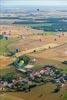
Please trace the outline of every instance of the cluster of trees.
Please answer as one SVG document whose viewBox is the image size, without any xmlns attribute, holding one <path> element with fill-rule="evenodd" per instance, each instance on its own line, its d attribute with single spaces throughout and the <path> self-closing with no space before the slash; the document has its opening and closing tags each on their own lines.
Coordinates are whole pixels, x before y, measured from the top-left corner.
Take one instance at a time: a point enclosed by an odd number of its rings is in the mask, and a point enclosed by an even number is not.
<svg viewBox="0 0 67 100">
<path fill-rule="evenodd" d="M 13 66 L 20 67 L 20 64 L 22 68 L 23 67 L 29 63 L 30 59 L 27 55 L 24 55 L 18 58 L 17 59 L 13 64 L 15 65 Z"/>
<path fill-rule="evenodd" d="M 19 61 L 22 60 L 23 60 L 25 64 L 28 64 L 30 60 L 30 58 L 26 55 L 22 55 L 24 56 L 19 57 Z"/>
<path fill-rule="evenodd" d="M 13 72 L 9 73 L 8 73 L 4 75 L 1 77 L 0 78 L 1 80 L 6 81 L 9 83 L 11 83 L 13 78 L 16 78 L 17 76 L 17 74 Z"/>
</svg>

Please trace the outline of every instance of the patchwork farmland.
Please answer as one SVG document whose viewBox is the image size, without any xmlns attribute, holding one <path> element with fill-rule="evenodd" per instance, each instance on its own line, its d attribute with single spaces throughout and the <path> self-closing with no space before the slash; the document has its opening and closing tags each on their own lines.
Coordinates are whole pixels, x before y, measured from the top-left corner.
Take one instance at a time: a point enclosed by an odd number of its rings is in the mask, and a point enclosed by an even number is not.
<svg viewBox="0 0 67 100">
<path fill-rule="evenodd" d="M 67 33 L 65 32 L 59 32 L 58 34 L 53 32 L 45 32 L 41 30 L 33 29 L 31 27 L 18 25 L 0 25 L 0 36 L 4 35 L 3 36 L 0 40 L 0 76 L 4 76 L 5 75 L 9 76 L 13 74 L 17 77 L 22 76 L 24 78 L 22 73 L 18 71 L 12 63 L 13 63 L 20 57 L 24 55 L 27 55 L 30 59 L 30 60 L 29 64 L 33 64 L 34 65 L 33 70 L 40 70 L 43 66 L 48 65 L 50 65 L 54 66 L 62 71 L 63 74 L 66 74 L 67 72 L 67 65 L 62 63 L 62 62 L 67 60 Z M 40 86 L 36 86 L 36 87 L 31 89 L 31 91 L 26 93 L 22 91 L 23 92 L 12 91 L 14 92 L 1 92 L 0 96 L 1 100 L 8 100 L 6 99 L 13 100 L 46 100 L 53 100 L 51 99 L 60 100 L 66 100 L 66 96 L 67 84 L 66 82 L 62 88 L 61 88 L 59 92 L 55 93 L 53 93 L 53 91 L 56 87 L 56 84 L 54 84 L 50 82 L 47 83 Z M 21 61 L 23 62 L 23 58 Z M 49 97 L 48 95 L 49 93 Z M 48 34 L 45 34 L 46 33 Z"/>
</svg>

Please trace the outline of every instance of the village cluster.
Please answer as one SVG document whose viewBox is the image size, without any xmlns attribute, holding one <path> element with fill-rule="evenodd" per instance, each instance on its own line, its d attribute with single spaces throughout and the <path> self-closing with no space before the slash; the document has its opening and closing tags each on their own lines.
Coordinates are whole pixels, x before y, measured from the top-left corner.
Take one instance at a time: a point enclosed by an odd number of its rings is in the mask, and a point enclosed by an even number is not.
<svg viewBox="0 0 67 100">
<path fill-rule="evenodd" d="M 50 82 L 57 85 L 57 89 L 56 87 L 55 91 L 59 91 L 61 87 L 67 83 L 67 74 L 63 74 L 60 70 L 51 65 L 46 65 L 40 69 L 35 71 L 34 69 L 27 69 L 25 73 L 23 73 L 24 77 L 21 76 L 17 77 L 18 76 L 14 77 L 11 77 L 11 76 L 6 79 L 5 78 L 0 76 L 0 92 L 5 91 L 12 91 L 10 92 L 15 91 L 25 91 L 26 92 L 31 90 L 31 88 L 45 84 L 49 82 Z"/>
</svg>

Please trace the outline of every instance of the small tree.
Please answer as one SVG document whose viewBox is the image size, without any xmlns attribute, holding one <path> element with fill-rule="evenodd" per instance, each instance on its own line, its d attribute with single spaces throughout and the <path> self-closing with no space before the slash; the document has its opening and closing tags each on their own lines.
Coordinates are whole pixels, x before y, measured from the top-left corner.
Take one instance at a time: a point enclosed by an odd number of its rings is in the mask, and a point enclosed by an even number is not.
<svg viewBox="0 0 67 100">
<path fill-rule="evenodd" d="M 9 84 L 16 75 L 15 73 L 8 73 L 2 77 L 2 80 L 5 81 L 9 82 Z"/>
<path fill-rule="evenodd" d="M 30 58 L 28 56 L 24 55 L 23 56 L 23 61 L 26 63 L 24 64 L 28 64 L 30 60 Z"/>
</svg>

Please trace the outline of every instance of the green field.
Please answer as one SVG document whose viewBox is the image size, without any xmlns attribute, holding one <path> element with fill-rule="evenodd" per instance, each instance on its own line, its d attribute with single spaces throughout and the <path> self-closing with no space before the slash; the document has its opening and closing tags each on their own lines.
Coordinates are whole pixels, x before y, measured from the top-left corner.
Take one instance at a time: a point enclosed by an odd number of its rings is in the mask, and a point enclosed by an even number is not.
<svg viewBox="0 0 67 100">
<path fill-rule="evenodd" d="M 7 40 L 3 39 L 0 40 L 0 55 L 3 55 L 8 53 L 10 49 L 9 47 L 10 45 L 18 42 L 20 40 L 17 38 L 11 38 Z"/>
</svg>

